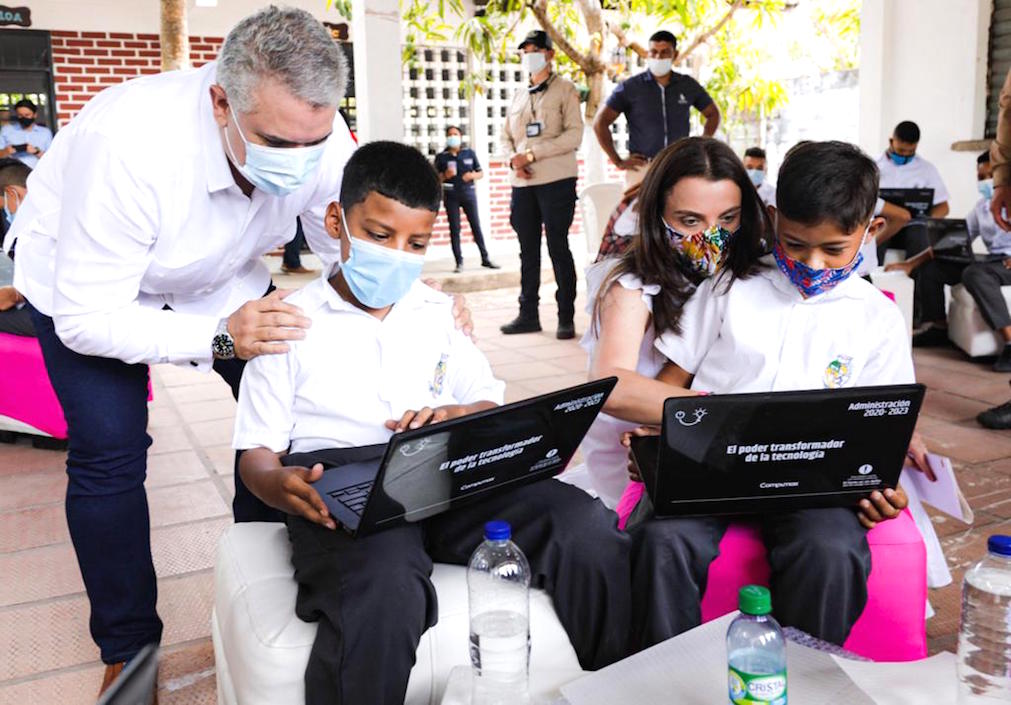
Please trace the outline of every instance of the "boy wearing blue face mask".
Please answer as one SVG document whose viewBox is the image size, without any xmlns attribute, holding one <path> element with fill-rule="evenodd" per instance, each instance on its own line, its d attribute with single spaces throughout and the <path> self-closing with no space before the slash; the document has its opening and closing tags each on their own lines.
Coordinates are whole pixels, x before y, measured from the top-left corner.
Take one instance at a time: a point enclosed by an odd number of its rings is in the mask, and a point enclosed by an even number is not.
<svg viewBox="0 0 1011 705">
<path fill-rule="evenodd" d="M 666 331 L 654 345 L 670 361 L 657 378 L 672 384 L 712 394 L 781 391 L 911 383 L 915 378 L 908 340 L 900 310 L 868 282 L 852 274 L 860 261 L 860 246 L 884 225 L 872 217 L 877 193 L 877 168 L 858 148 L 840 142 L 809 142 L 789 151 L 779 173 L 773 256 L 763 257 L 764 269 L 754 276 L 727 281 L 719 274 L 704 281 L 683 309 L 679 332 Z M 812 509 L 757 516 L 768 550 L 774 611 L 777 619 L 830 642 L 842 644 L 865 606 L 871 560 L 865 532 L 878 522 L 896 517 L 908 501 L 900 489 L 874 493 L 853 508 Z M 633 527 L 633 593 L 652 597 L 634 602 L 632 630 L 644 648 L 700 624 L 700 604 L 708 571 L 731 517 L 656 518 L 651 517 Z M 632 518 L 648 517 L 649 508 L 641 504 Z"/>
<path fill-rule="evenodd" d="M 756 146 L 747 149 L 744 154 L 743 164 L 751 181 L 763 202 L 768 206 L 775 206 L 775 185 L 769 181 L 767 173 L 767 158 L 765 150 Z"/>
<path fill-rule="evenodd" d="M 895 128 L 889 140 L 889 148 L 876 160 L 880 175 L 880 188 L 930 188 L 934 190 L 933 204 L 929 212 L 929 217 L 942 218 L 949 213 L 948 192 L 937 168 L 917 153 L 921 136 L 920 129 L 916 123 L 911 121 L 901 121 Z"/>
<path fill-rule="evenodd" d="M 325 221 L 329 234 L 341 243 L 341 265 L 289 297 L 312 321 L 312 328 L 284 354 L 258 357 L 246 365 L 236 414 L 234 447 L 244 450 L 239 470 L 248 487 L 265 502 L 286 512 L 298 590 L 297 615 L 320 624 L 305 676 L 307 704 L 402 704 L 420 636 L 437 621 L 438 607 L 430 577 L 433 561 L 465 565 L 481 534 L 482 523 L 493 517 L 509 521 L 516 529 L 515 539 L 528 557 L 536 585 L 548 591 L 584 668 L 596 669 L 624 656 L 629 609 L 627 536 L 617 530 L 615 516 L 581 490 L 554 480 L 541 482 L 421 521 L 355 539 L 338 528 L 312 484 L 320 478 L 324 467 L 282 467 L 280 456 L 289 452 L 322 452 L 335 468 L 361 458 L 396 432 L 492 407 L 502 402 L 504 389 L 473 342 L 454 328 L 450 299 L 418 281 L 440 201 L 441 187 L 437 174 L 417 150 L 394 142 L 377 142 L 361 147 L 346 163 L 339 203 L 330 203 Z"/>
<path fill-rule="evenodd" d="M 947 329 L 944 286 L 963 283 L 976 302 L 984 319 L 1004 340 L 1004 346 L 993 366 L 994 371 L 1011 372 L 1011 314 L 1001 293 L 1001 287 L 1011 284 L 1011 234 L 999 228 L 994 221 L 990 208 L 993 191 L 993 178 L 989 152 L 984 152 L 977 157 L 977 187 L 981 197 L 965 219 L 970 240 L 980 237 L 985 245 L 988 254 L 973 264 L 957 261 L 947 261 L 930 247 L 907 260 L 886 266 L 886 271 L 899 270 L 915 278 L 921 320 L 926 326 L 913 336 L 913 347 L 947 345 L 949 341 Z"/>
</svg>

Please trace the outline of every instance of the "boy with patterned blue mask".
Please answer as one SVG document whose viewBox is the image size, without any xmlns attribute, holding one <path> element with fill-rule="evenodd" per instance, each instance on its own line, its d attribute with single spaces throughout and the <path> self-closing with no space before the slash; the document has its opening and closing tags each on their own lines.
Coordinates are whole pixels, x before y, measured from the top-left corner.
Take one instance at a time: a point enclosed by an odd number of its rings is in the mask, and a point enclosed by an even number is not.
<svg viewBox="0 0 1011 705">
<path fill-rule="evenodd" d="M 626 655 L 626 629 L 630 611 L 628 538 L 616 528 L 613 515 L 581 489 L 554 480 L 536 483 L 430 518 L 355 538 L 339 528 L 312 484 L 322 476 L 323 464 L 306 467 L 283 466 L 279 458 L 286 453 L 311 453 L 327 463 L 329 472 L 340 472 L 345 464 L 374 457 L 394 433 L 493 407 L 503 402 L 504 385 L 494 378 L 487 359 L 468 337 L 454 327 L 451 299 L 418 280 L 442 196 L 439 177 L 425 157 L 412 147 L 392 142 L 373 142 L 353 153 L 343 173 L 339 203 L 330 203 L 324 220 L 328 233 L 340 242 L 340 265 L 288 298 L 313 322 L 304 339 L 292 341 L 288 353 L 257 357 L 247 364 L 240 389 L 233 445 L 243 451 L 239 471 L 250 490 L 266 503 L 285 512 L 299 592 L 295 614 L 320 625 L 305 674 L 305 703 L 311 705 L 403 703 L 420 636 L 438 620 L 438 607 L 430 578 L 433 561 L 466 565 L 486 518 L 498 517 L 521 529 L 515 539 L 527 556 L 536 578 L 548 591 L 584 669 L 597 669 Z"/>
<path fill-rule="evenodd" d="M 657 379 L 690 391 L 726 394 L 902 384 L 915 382 L 908 336 L 899 308 L 868 282 L 852 274 L 863 241 L 877 233 L 884 223 L 873 217 L 879 177 L 874 162 L 854 146 L 839 142 L 806 142 L 791 149 L 778 172 L 775 257 L 763 257 L 761 272 L 726 284 L 717 276 L 704 280 L 682 310 L 678 331 L 667 330 L 658 337 L 655 347 L 668 361 Z M 779 621 L 836 644 L 844 643 L 867 602 L 867 581 L 871 566 L 866 531 L 880 522 L 897 517 L 908 501 L 900 487 L 870 494 L 850 508 L 813 508 L 755 515 L 765 537 L 774 595 L 773 611 Z M 657 519 L 643 499 L 629 520 L 633 537 L 633 594 L 651 596 L 633 603 L 632 635 L 643 649 L 699 625 L 706 575 L 732 516 Z M 925 466 L 923 443 L 915 440 L 910 452 Z M 651 425 L 661 422 L 662 398 L 656 398 Z"/>
</svg>

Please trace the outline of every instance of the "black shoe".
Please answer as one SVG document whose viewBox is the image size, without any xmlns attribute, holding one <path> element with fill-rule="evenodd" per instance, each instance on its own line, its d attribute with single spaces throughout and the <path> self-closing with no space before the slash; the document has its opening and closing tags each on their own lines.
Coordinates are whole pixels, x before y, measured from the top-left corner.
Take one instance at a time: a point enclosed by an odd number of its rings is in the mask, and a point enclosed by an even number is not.
<svg viewBox="0 0 1011 705">
<path fill-rule="evenodd" d="M 1011 343 L 1006 343 L 1003 348 L 997 359 L 994 363 L 993 368 L 994 372 L 1011 372 Z"/>
<path fill-rule="evenodd" d="M 463 270 L 463 264 L 461 263 L 457 263 L 453 271 L 453 273 L 461 273 Z"/>
<path fill-rule="evenodd" d="M 575 330 L 574 325 L 571 321 L 566 323 L 559 323 L 556 332 L 556 339 L 563 340 L 573 339 L 575 336 Z"/>
<path fill-rule="evenodd" d="M 986 428 L 1000 430 L 1011 429 L 1011 400 L 996 407 L 987 410 L 977 415 L 977 421 Z"/>
<path fill-rule="evenodd" d="M 507 335 L 540 332 L 542 329 L 538 319 L 525 317 L 521 315 L 512 321 L 501 326 L 500 330 L 503 334 Z"/>
<path fill-rule="evenodd" d="M 486 268 L 493 269 L 500 269 L 501 267 L 494 263 L 489 260 L 482 260 L 481 266 Z"/>
<path fill-rule="evenodd" d="M 946 328 L 941 328 L 934 325 L 912 335 L 912 347 L 933 347 L 947 345 L 949 342 L 948 332 Z"/>
</svg>

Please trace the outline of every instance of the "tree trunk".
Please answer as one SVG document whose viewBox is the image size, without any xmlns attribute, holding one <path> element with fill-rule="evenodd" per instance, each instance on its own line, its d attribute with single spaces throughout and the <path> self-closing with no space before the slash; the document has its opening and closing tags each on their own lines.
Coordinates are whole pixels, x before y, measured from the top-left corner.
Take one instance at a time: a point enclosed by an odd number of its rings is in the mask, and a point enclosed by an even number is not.
<svg viewBox="0 0 1011 705">
<path fill-rule="evenodd" d="M 161 67 L 163 71 L 177 70 L 190 67 L 187 13 L 187 0 L 160 0 L 161 16 L 161 30 L 160 34 L 161 56 Z"/>
</svg>

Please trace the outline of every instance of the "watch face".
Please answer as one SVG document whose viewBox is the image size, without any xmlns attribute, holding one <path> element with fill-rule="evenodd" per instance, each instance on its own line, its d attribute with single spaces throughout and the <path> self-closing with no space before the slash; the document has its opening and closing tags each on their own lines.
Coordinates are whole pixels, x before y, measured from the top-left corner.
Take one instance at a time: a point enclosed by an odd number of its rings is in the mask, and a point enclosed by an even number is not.
<svg viewBox="0 0 1011 705">
<path fill-rule="evenodd" d="M 212 352 L 215 357 L 222 359 L 230 359 L 234 357 L 234 344 L 232 339 L 226 332 L 215 336 L 212 342 Z"/>
</svg>

